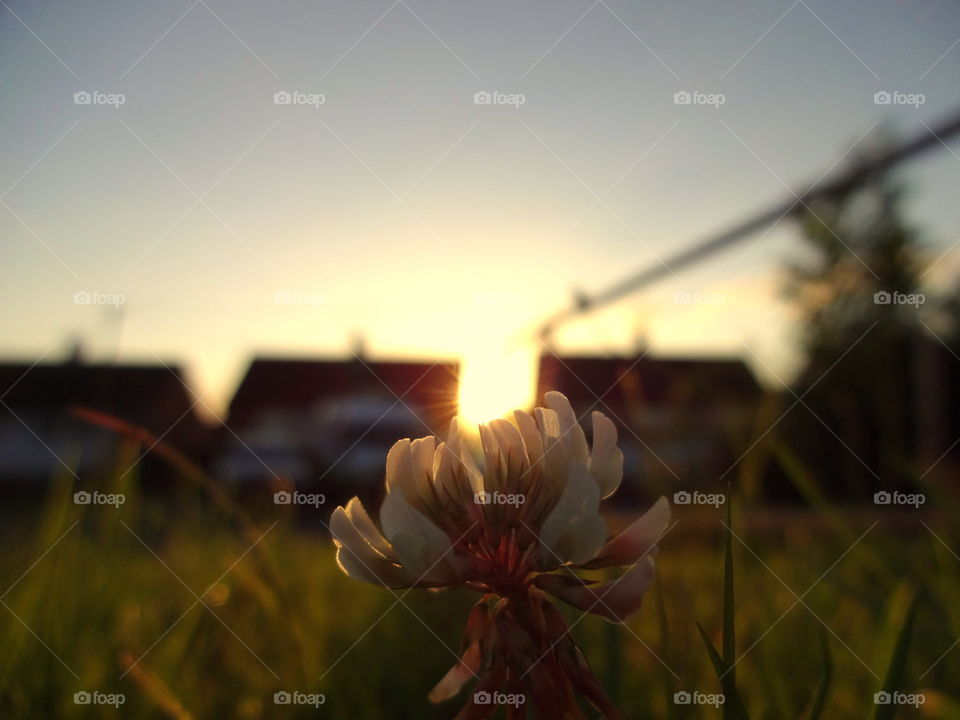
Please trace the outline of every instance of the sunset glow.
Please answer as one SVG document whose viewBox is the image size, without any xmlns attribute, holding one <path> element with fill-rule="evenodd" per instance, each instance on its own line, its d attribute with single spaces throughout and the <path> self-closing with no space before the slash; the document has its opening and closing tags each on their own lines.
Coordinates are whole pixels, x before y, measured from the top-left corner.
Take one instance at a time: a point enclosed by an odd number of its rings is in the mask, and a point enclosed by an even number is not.
<svg viewBox="0 0 960 720">
<path fill-rule="evenodd" d="M 518 352 L 509 353 L 492 350 L 482 350 L 463 356 L 458 397 L 459 408 L 458 413 L 465 422 L 473 424 L 486 422 L 505 415 L 515 409 L 528 407 L 532 404 L 535 393 L 533 363 L 530 353 Z"/>
</svg>

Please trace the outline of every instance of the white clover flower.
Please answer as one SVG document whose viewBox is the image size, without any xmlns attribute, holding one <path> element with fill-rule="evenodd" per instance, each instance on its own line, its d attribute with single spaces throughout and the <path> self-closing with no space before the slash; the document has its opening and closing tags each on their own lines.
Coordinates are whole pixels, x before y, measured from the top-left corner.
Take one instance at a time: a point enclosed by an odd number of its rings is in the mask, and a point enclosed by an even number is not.
<svg viewBox="0 0 960 720">
<path fill-rule="evenodd" d="M 479 444 L 454 421 L 445 442 L 435 437 L 398 441 L 388 453 L 386 467 L 386 493 L 376 525 L 357 498 L 334 511 L 330 525 L 341 570 L 355 579 L 392 588 L 469 586 L 484 593 L 468 625 L 465 657 L 430 694 L 434 701 L 453 696 L 469 677 L 481 671 L 480 682 L 519 683 L 532 694 L 534 707 L 545 713 L 568 707 L 570 683 L 611 717 L 618 717 L 567 633 L 562 618 L 544 597 L 544 591 L 578 608 L 620 623 L 639 610 L 643 594 L 653 581 L 657 542 L 669 523 L 670 506 L 664 497 L 625 530 L 610 538 L 599 502 L 613 494 L 622 480 L 623 461 L 614 424 L 603 414 L 594 411 L 591 448 L 565 395 L 551 391 L 545 396 L 547 407 L 515 412 L 512 421 L 501 419 L 479 426 Z M 618 579 L 600 585 L 578 577 L 572 569 L 592 569 L 630 566 Z M 565 652 L 573 659 L 567 668 L 557 655 Z M 475 713 L 463 717 L 488 717 L 470 704 Z"/>
</svg>

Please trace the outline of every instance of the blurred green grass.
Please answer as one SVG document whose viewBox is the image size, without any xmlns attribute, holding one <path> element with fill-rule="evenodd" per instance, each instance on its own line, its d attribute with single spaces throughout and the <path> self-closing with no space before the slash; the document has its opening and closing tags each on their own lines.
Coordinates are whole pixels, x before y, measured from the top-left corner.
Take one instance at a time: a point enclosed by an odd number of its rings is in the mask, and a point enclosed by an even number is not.
<svg viewBox="0 0 960 720">
<path fill-rule="evenodd" d="M 431 707 L 425 695 L 454 661 L 467 613 L 476 596 L 471 591 L 391 591 L 351 581 L 337 570 L 329 537 L 295 522 L 288 509 L 269 505 L 252 514 L 260 540 L 253 549 L 240 523 L 189 490 L 143 498 L 133 475 L 101 483 L 100 490 L 125 492 L 128 501 L 120 508 L 74 505 L 72 479 L 58 478 L 44 503 L 4 509 L 0 563 L 4 607 L 0 608 L 0 718 L 281 718 L 285 717 L 382 718 L 451 718 L 463 702 Z M 824 675 L 821 635 L 825 632 L 834 664 L 824 718 L 869 718 L 913 591 L 918 591 L 919 603 L 904 674 L 911 688 L 928 692 L 923 717 L 955 719 L 960 700 L 960 646 L 950 649 L 960 634 L 960 565 L 957 527 L 939 516 L 893 523 L 890 515 L 833 508 L 829 517 L 816 510 L 778 515 L 762 508 L 737 508 L 731 554 L 736 568 L 736 683 L 752 720 L 802 718 Z M 721 692 L 695 624 L 700 621 L 716 648 L 721 648 L 724 511 L 675 509 L 677 524 L 661 542 L 656 590 L 626 629 L 568 610 L 568 621 L 596 672 L 628 718 L 716 718 L 715 708 L 673 704 L 674 691 Z M 277 690 L 323 693 L 327 702 L 319 709 L 272 704 Z M 74 692 L 94 689 L 127 697 L 122 708 L 73 704 Z"/>
</svg>

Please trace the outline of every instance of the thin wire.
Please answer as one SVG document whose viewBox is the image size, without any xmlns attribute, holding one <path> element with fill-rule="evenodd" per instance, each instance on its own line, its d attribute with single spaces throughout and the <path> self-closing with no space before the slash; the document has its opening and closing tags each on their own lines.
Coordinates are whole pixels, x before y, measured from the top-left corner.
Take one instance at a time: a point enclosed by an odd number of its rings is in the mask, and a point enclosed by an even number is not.
<svg viewBox="0 0 960 720">
<path fill-rule="evenodd" d="M 960 132 L 960 111 L 937 125 L 927 126 L 911 139 L 866 161 L 857 164 L 829 181 L 813 184 L 801 193 L 789 197 L 784 201 L 682 251 L 673 257 L 633 274 L 595 295 L 577 294 L 572 305 L 556 313 L 541 324 L 536 336 L 546 344 L 556 329 L 577 317 L 594 311 L 659 280 L 668 273 L 696 263 L 747 238 L 789 214 L 796 214 L 806 205 L 822 199 L 841 195 L 868 179 L 931 148 L 944 148 L 946 140 Z"/>
</svg>

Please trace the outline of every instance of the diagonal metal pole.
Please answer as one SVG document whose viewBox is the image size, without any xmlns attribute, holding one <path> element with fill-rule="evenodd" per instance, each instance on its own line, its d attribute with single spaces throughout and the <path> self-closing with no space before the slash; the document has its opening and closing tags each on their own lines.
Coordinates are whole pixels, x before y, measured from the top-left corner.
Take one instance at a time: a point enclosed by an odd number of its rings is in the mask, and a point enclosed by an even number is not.
<svg viewBox="0 0 960 720">
<path fill-rule="evenodd" d="M 631 275 L 610 287 L 594 295 L 578 295 L 573 304 L 550 317 L 540 327 L 538 333 L 542 340 L 547 341 L 556 329 L 577 317 L 594 311 L 659 280 L 671 272 L 696 263 L 747 238 L 784 217 L 817 200 L 843 194 L 866 180 L 932 148 L 945 147 L 946 140 L 960 133 L 960 112 L 956 112 L 945 120 L 933 126 L 926 126 L 912 138 L 840 173 L 831 179 L 813 184 L 797 195 L 792 195 L 782 202 L 688 248 L 662 262 Z"/>
</svg>

